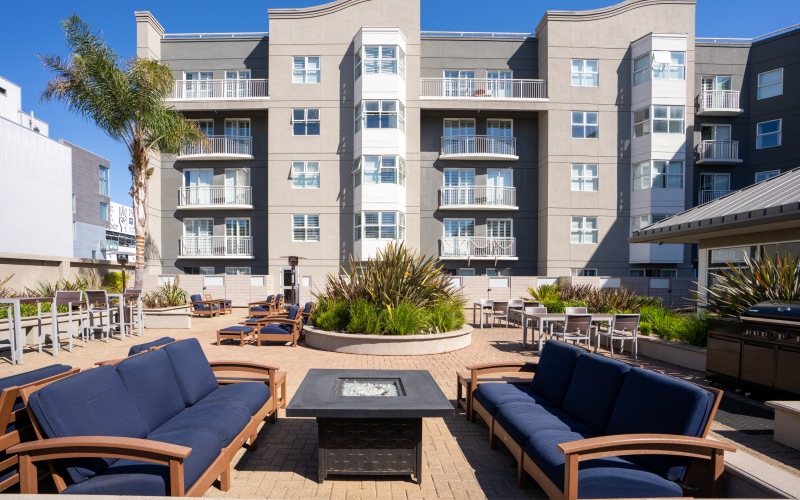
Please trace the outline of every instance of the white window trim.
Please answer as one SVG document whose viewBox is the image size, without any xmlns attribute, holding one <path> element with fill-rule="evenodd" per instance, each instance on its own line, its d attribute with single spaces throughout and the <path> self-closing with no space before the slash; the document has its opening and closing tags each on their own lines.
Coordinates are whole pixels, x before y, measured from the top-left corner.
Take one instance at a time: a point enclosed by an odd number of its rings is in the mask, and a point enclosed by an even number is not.
<svg viewBox="0 0 800 500">
<path fill-rule="evenodd" d="M 474 218 L 444 218 L 442 222 L 442 238 L 464 238 L 475 237 L 476 219 Z M 460 233 L 460 222 L 463 221 L 471 222 L 472 228 L 472 235 L 458 236 L 448 236 L 446 230 L 446 221 L 458 221 L 459 231 Z"/>
<path fill-rule="evenodd" d="M 321 108 L 291 108 L 290 111 L 291 112 L 290 119 L 290 125 L 292 129 L 292 136 L 300 137 L 304 137 L 309 136 L 316 137 L 321 135 Z M 295 134 L 294 125 L 297 123 L 304 123 L 306 132 L 308 132 L 308 125 L 311 123 L 315 123 L 319 124 L 320 133 L 316 134 Z M 303 109 L 304 114 L 302 120 L 295 120 L 294 115 L 294 111 Z M 308 115 L 310 110 L 317 110 L 318 114 L 318 119 L 314 120 L 309 120 Z"/>
<path fill-rule="evenodd" d="M 570 114 L 571 120 L 571 124 L 570 131 L 572 139 L 576 139 L 583 140 L 581 139 L 595 140 L 599 139 L 599 111 L 571 111 Z M 572 135 L 572 126 L 583 126 L 583 137 L 576 137 Z M 588 137 L 587 130 L 588 126 L 593 126 L 597 128 L 596 137 Z M 593 114 L 597 115 L 597 124 L 589 124 L 587 120 L 588 119 L 588 115 L 593 113 Z M 573 113 L 582 113 L 582 123 L 577 123 L 573 121 Z"/>
<path fill-rule="evenodd" d="M 572 87 L 580 87 L 595 88 L 599 86 L 599 59 L 571 59 L 570 64 L 570 82 Z M 592 76 L 593 74 L 597 79 L 597 85 L 585 85 L 586 75 Z M 597 72 L 587 71 L 587 61 L 595 61 L 597 64 Z M 581 71 L 576 73 L 573 69 L 573 65 L 575 61 L 581 61 Z M 572 80 L 575 75 L 580 75 L 581 81 L 581 85 L 575 85 Z"/>
<path fill-rule="evenodd" d="M 312 85 L 321 83 L 321 56 L 315 56 L 292 56 L 291 72 L 292 84 L 310 84 Z M 308 58 L 316 58 L 318 62 L 318 69 L 314 70 L 308 70 Z M 294 63 L 296 58 L 302 58 L 304 62 L 303 69 L 301 70 L 296 70 Z M 318 73 L 318 81 L 314 82 L 308 81 L 308 74 L 314 72 Z M 294 76 L 295 71 L 303 71 L 303 81 L 295 81 Z"/>
<path fill-rule="evenodd" d="M 686 81 L 686 51 L 651 51 L 651 64 L 652 80 L 663 80 Z M 672 53 L 679 53 L 683 54 L 684 64 L 673 64 L 671 60 Z M 662 53 L 668 53 L 671 61 L 667 63 L 656 62 L 657 55 Z M 672 78 L 671 73 L 671 69 L 674 67 L 679 68 L 683 68 L 682 77 L 680 78 Z M 659 66 L 665 76 L 666 77 L 656 77 L 655 70 L 657 65 Z"/>
<path fill-rule="evenodd" d="M 599 168 L 598 164 L 590 163 L 572 163 L 570 166 L 570 187 L 572 192 L 599 192 Z M 576 180 L 580 180 L 582 186 L 587 186 L 587 181 L 595 181 L 596 189 L 578 189 L 580 190 L 573 189 L 573 182 Z M 586 166 L 594 166 L 595 168 L 596 175 L 592 176 L 587 176 L 586 171 Z M 581 175 L 576 178 L 573 174 L 573 167 L 581 166 Z"/>
<path fill-rule="evenodd" d="M 321 219 L 319 214 L 291 214 L 291 242 L 308 243 L 319 243 L 321 240 Z M 308 233 L 309 229 L 317 229 L 318 239 L 308 239 Z M 304 229 L 304 239 L 295 239 L 295 229 Z M 308 217 L 317 217 L 318 226 L 310 226 L 308 223 Z M 295 226 L 295 217 L 299 217 L 303 216 L 303 226 Z"/>
<path fill-rule="evenodd" d="M 650 114 L 650 121 L 651 125 L 650 130 L 650 134 L 667 134 L 678 135 L 685 134 L 686 130 L 686 111 L 685 106 L 677 105 L 653 104 Z M 657 118 L 655 115 L 655 107 L 664 107 L 667 111 L 667 118 Z M 683 118 L 679 119 L 671 118 L 671 114 L 672 108 L 683 108 Z M 670 123 L 679 121 L 682 123 L 681 132 L 670 132 Z M 666 122 L 667 126 L 667 132 L 656 132 L 655 127 L 656 122 Z"/>
<path fill-rule="evenodd" d="M 514 238 L 514 222 L 513 218 L 486 218 L 486 232 L 487 238 Z M 510 236 L 489 236 L 489 222 L 509 222 L 510 226 Z"/>
<path fill-rule="evenodd" d="M 631 182 L 632 191 L 635 191 L 651 189 L 681 189 L 681 190 L 685 189 L 686 183 L 686 163 L 680 160 L 662 159 L 651 159 L 633 164 L 631 172 L 632 173 Z M 654 162 L 667 162 L 667 171 L 670 162 L 676 162 L 681 163 L 682 167 L 682 179 L 680 188 L 674 188 L 663 186 L 654 186 L 654 182 L 656 178 L 654 167 Z M 637 189 L 636 181 L 639 177 L 636 177 L 636 167 L 643 164 L 648 164 L 647 173 L 640 178 L 648 178 L 648 180 L 645 186 Z M 665 177 L 678 175 L 666 173 L 660 175 Z"/>
<path fill-rule="evenodd" d="M 292 161 L 290 167 L 290 177 L 292 189 L 320 189 L 321 185 L 321 171 L 320 162 L 315 160 L 302 161 L 296 160 L 298 161 Z M 302 186 L 297 186 L 294 182 L 296 174 L 298 178 L 302 177 L 306 181 L 308 177 L 312 178 L 316 177 L 316 185 L 307 186 L 305 181 Z M 317 173 L 308 173 L 308 163 L 317 163 Z M 296 164 L 303 164 L 303 173 L 296 173 L 294 168 Z"/>
<path fill-rule="evenodd" d="M 757 77 L 757 100 L 761 100 L 779 96 L 783 95 L 784 85 L 784 68 L 782 67 L 771 70 L 759 73 Z M 758 92 L 761 88 L 772 86 L 776 86 L 780 84 L 781 91 L 777 94 L 764 97 L 759 97 Z M 774 72 L 780 72 L 780 80 L 763 85 L 760 82 L 762 76 Z"/>
<path fill-rule="evenodd" d="M 570 244 L 577 245 L 595 245 L 599 244 L 599 218 L 595 216 L 571 216 L 570 221 Z M 581 241 L 577 242 L 572 242 L 572 222 L 576 219 L 581 219 L 580 227 L 579 230 L 581 234 Z M 594 219 L 596 223 L 595 225 L 595 229 L 587 230 L 587 221 L 590 219 Z M 586 235 L 594 233 L 596 241 L 586 241 Z"/>
<path fill-rule="evenodd" d="M 491 137 L 504 137 L 506 136 L 489 136 L 489 123 L 490 121 L 505 122 L 509 122 L 511 126 L 510 127 L 510 137 L 514 137 L 514 120 L 510 118 L 486 118 L 486 135 Z"/>
<path fill-rule="evenodd" d="M 758 122 L 756 128 L 756 149 L 767 149 L 775 147 L 780 147 L 782 144 L 782 118 L 774 120 L 769 120 L 762 122 Z M 775 132 L 771 132 L 764 134 L 759 134 L 758 130 L 759 126 L 768 123 L 773 122 L 778 121 L 778 130 Z M 778 142 L 776 145 L 766 146 L 759 146 L 759 141 L 757 140 L 761 137 L 767 136 L 770 135 L 778 135 Z"/>
<path fill-rule="evenodd" d="M 755 173 L 754 179 L 756 183 L 762 182 L 778 175 L 780 175 L 780 170 L 776 169 L 771 170 L 756 172 Z M 766 178 L 759 181 L 758 179 L 759 174 L 763 175 L 772 174 L 771 176 Z"/>
<path fill-rule="evenodd" d="M 378 241 L 384 241 L 405 240 L 405 213 L 400 211 L 384 210 L 365 210 L 358 213 L 360 225 L 355 227 L 361 227 L 360 236 L 361 240 Z M 378 214 L 378 224 L 367 224 L 365 214 L 368 213 L 374 213 Z M 392 227 L 395 229 L 395 237 L 391 238 L 382 237 L 382 229 Z M 394 224 L 383 223 L 384 213 L 390 213 L 394 214 L 395 220 Z M 367 237 L 367 227 L 373 228 L 377 227 L 377 238 Z"/>
<path fill-rule="evenodd" d="M 571 268 L 571 276 L 577 276 L 598 277 L 598 272 L 597 268 Z M 588 271 L 594 274 L 582 274 Z"/>
</svg>

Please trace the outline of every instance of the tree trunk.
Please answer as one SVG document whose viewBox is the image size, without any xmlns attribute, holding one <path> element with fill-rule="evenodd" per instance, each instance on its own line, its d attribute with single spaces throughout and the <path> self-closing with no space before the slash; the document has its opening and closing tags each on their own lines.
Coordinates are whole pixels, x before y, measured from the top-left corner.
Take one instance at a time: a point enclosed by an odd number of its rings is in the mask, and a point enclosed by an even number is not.
<svg viewBox="0 0 800 500">
<path fill-rule="evenodd" d="M 147 234 L 147 196 L 148 188 L 147 183 L 148 159 L 147 152 L 137 144 L 134 144 L 131 167 L 132 181 L 132 187 L 131 192 L 133 200 L 133 209 L 135 217 L 136 229 L 135 288 L 142 289 L 146 262 L 145 249 Z"/>
</svg>

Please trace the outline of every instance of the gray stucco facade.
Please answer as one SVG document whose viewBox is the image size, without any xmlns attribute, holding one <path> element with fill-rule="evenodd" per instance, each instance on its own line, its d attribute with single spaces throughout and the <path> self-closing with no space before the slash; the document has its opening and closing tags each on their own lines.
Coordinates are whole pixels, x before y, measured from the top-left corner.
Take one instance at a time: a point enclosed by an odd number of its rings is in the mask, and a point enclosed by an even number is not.
<svg viewBox="0 0 800 500">
<path fill-rule="evenodd" d="M 106 243 L 106 231 L 109 226 L 108 217 L 110 213 L 110 164 L 108 160 L 66 141 L 60 141 L 72 150 L 73 239 L 73 257 L 80 258 L 105 260 L 110 258 Z M 102 210 L 100 204 L 104 204 L 106 219 L 101 219 Z M 105 185 L 101 191 L 101 181 Z"/>
</svg>

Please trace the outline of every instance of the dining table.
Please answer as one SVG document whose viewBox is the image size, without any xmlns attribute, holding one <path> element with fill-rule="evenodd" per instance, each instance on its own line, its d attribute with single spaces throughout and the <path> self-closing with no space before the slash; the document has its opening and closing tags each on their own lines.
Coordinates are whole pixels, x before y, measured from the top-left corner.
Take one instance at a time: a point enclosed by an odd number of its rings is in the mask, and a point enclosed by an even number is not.
<svg viewBox="0 0 800 500">
<path fill-rule="evenodd" d="M 547 331 L 549 327 L 549 323 L 560 322 L 565 322 L 567 314 L 563 313 L 527 313 L 524 309 L 522 313 L 523 333 L 523 338 L 522 349 L 525 349 L 527 342 L 528 320 L 536 320 L 538 323 L 539 335 L 538 350 L 541 351 L 543 337 L 542 332 Z M 592 314 L 592 323 L 600 324 L 601 323 L 610 323 L 613 318 L 613 314 Z M 531 328 L 531 342 L 533 345 L 533 328 Z"/>
<path fill-rule="evenodd" d="M 483 319 L 484 317 L 484 309 L 490 309 L 487 307 L 482 307 L 481 301 L 474 301 L 473 304 L 473 320 L 472 324 L 475 325 L 476 323 L 476 311 L 480 310 L 480 328 L 483 329 L 484 325 Z M 504 306 L 507 308 L 509 300 L 507 300 L 484 299 L 487 300 L 493 300 L 493 306 L 500 305 Z"/>
</svg>

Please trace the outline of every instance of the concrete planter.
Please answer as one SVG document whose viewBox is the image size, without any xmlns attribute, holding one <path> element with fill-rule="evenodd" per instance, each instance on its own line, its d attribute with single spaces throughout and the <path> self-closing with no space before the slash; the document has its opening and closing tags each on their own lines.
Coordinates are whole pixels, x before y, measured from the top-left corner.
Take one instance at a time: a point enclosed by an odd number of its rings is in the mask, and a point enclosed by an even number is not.
<svg viewBox="0 0 800 500">
<path fill-rule="evenodd" d="M 655 359 L 686 368 L 698 371 L 705 371 L 706 367 L 706 357 L 707 349 L 676 342 L 667 341 L 659 338 L 639 335 L 638 338 L 638 351 L 640 355 Z"/>
<path fill-rule="evenodd" d="M 191 318 L 190 305 L 188 305 L 156 309 L 144 309 L 144 327 L 148 329 L 191 329 Z"/>
<path fill-rule="evenodd" d="M 386 335 L 359 335 L 325 331 L 306 324 L 304 328 L 306 344 L 317 349 L 335 352 L 358 354 L 383 355 L 419 355 L 436 354 L 454 351 L 467 347 L 471 344 L 472 326 L 466 326 L 456 331 L 437 334 L 400 336 Z"/>
</svg>

